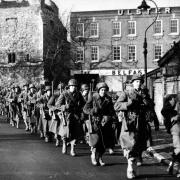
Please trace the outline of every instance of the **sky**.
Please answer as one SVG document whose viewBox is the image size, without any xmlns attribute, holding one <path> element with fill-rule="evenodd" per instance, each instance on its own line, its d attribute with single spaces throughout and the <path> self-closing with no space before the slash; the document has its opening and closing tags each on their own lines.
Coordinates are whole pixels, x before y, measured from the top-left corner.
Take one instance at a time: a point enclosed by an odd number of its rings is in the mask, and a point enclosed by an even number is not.
<svg viewBox="0 0 180 180">
<path fill-rule="evenodd" d="M 84 11 L 101 10 L 120 9 L 134 9 L 141 4 L 142 0 L 53 0 L 57 5 L 59 8 L 60 12 L 64 12 L 79 11 Z M 180 6 L 180 0 L 154 0 L 156 3 L 158 7 L 167 7 Z M 154 7 L 154 4 L 150 1 L 152 0 L 147 0 L 147 4 L 151 6 L 152 7 Z"/>
</svg>

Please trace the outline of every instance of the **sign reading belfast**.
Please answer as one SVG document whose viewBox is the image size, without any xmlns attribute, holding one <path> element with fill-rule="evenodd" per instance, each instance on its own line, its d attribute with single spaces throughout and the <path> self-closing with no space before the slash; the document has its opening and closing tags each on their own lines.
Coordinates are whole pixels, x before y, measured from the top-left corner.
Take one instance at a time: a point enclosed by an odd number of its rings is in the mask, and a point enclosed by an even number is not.
<svg viewBox="0 0 180 180">
<path fill-rule="evenodd" d="M 138 74 L 143 75 L 144 73 L 144 69 L 121 69 L 117 70 L 111 69 L 105 70 L 107 69 L 102 69 L 98 70 L 77 70 L 73 71 L 72 69 L 71 74 L 72 76 L 76 74 L 99 74 L 99 76 L 121 76 L 119 75 L 125 76 L 129 75 Z M 147 72 L 149 72 L 153 69 L 148 69 Z"/>
</svg>

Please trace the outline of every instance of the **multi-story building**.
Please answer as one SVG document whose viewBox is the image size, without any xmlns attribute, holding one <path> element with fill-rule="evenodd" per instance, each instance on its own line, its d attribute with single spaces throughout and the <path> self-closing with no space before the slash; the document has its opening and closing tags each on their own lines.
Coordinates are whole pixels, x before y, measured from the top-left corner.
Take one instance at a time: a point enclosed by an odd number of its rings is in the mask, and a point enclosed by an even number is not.
<svg viewBox="0 0 180 180">
<path fill-rule="evenodd" d="M 156 21 L 153 25 L 147 32 L 148 53 L 147 56 L 147 70 L 148 72 L 158 67 L 157 61 L 170 49 L 174 41 L 180 41 L 180 7 L 163 7 L 158 9 L 153 8 L 149 9 L 145 12 L 138 9 L 123 9 L 115 10 L 97 11 L 75 12 L 71 12 L 71 30 L 72 44 L 74 43 L 77 49 L 76 54 L 76 63 L 81 63 L 80 68 L 71 70 L 71 75 L 75 76 L 80 81 L 84 81 L 95 84 L 98 81 L 102 79 L 109 85 L 111 91 L 121 91 L 123 87 L 123 83 L 127 81 L 133 74 L 137 73 L 144 74 L 144 62 L 143 47 L 145 32 L 147 28 L 153 21 L 158 12 L 158 17 Z M 78 44 L 77 42 L 84 42 Z"/>
<path fill-rule="evenodd" d="M 57 48 L 58 48 L 67 41 L 67 35 L 66 30 L 61 22 L 59 18 L 59 12 L 58 8 L 54 2 L 50 0 L 17 0 L 11 1 L 5 0 L 1 0 L 0 3 L 0 76 L 1 84 L 14 82 L 19 84 L 27 82 L 36 82 L 38 83 L 46 81 L 58 81 L 57 78 L 58 77 L 57 72 L 62 72 L 61 67 L 61 58 L 55 58 Z"/>
</svg>

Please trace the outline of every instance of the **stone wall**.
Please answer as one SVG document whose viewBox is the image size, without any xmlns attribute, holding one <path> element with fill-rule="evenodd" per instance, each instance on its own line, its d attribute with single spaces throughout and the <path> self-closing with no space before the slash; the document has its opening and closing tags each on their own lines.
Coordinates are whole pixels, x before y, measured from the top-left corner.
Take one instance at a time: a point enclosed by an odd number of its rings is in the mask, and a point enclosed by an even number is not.
<svg viewBox="0 0 180 180">
<path fill-rule="evenodd" d="M 7 78 L 10 85 L 13 82 L 22 82 L 29 81 L 33 82 L 37 79 L 37 82 L 50 81 L 54 80 L 55 76 L 57 80 L 58 76 L 55 74 L 61 66 L 59 62 L 63 60 L 59 55 L 55 58 L 54 58 L 58 48 L 59 48 L 62 41 L 65 42 L 67 41 L 67 37 L 65 29 L 62 24 L 58 16 L 58 9 L 56 5 L 50 0 L 27 0 L 22 2 L 12 1 L 4 1 L 0 3 L 0 78 L 2 83 Z M 54 62 L 56 62 L 56 71 L 54 71 Z M 11 61 L 12 57 L 14 58 L 13 62 Z"/>
</svg>

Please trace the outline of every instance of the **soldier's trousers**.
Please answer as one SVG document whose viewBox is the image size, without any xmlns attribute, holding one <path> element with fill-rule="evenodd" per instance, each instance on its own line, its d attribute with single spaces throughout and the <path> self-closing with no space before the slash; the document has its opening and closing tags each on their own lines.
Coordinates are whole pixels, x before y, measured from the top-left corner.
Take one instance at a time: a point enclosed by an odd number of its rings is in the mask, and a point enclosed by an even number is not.
<svg viewBox="0 0 180 180">
<path fill-rule="evenodd" d="M 174 154 L 176 155 L 180 154 L 180 123 L 179 122 L 174 125 L 173 126 L 171 129 L 172 141 L 173 139 Z M 180 158 L 179 161 L 180 163 Z"/>
</svg>

